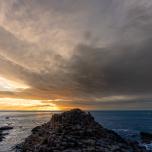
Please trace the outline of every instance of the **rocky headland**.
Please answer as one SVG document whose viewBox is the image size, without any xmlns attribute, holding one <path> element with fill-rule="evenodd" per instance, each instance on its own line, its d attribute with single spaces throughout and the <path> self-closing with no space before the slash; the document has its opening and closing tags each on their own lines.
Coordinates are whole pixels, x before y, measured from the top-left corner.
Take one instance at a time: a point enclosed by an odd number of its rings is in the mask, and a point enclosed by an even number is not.
<svg viewBox="0 0 152 152">
<path fill-rule="evenodd" d="M 138 143 L 134 143 L 123 139 L 117 134 L 113 131 L 107 129 L 103 127 L 98 123 L 93 118 L 90 113 L 82 111 L 79 109 L 73 109 L 73 110 L 61 113 L 62 114 L 54 114 L 49 122 L 46 123 L 41 126 L 38 126 L 33 129 L 32 130 L 32 134 L 27 138 L 25 140 L 19 147 L 21 152 L 147 152 L 144 148 L 139 146 Z"/>
</svg>

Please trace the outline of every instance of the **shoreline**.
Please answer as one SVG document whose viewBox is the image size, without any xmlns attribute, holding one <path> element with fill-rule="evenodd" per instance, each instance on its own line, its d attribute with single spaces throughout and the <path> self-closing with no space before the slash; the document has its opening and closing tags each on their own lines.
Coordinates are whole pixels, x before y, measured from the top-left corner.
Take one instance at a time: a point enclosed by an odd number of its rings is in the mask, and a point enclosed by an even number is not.
<svg viewBox="0 0 152 152">
<path fill-rule="evenodd" d="M 21 152 L 31 151 L 34 152 L 40 152 L 42 151 L 47 152 L 51 151 L 52 152 L 69 152 L 79 152 L 83 151 L 88 152 L 100 151 L 105 152 L 117 152 L 115 151 L 127 152 L 132 150 L 134 152 L 147 152 L 147 151 L 144 147 L 140 147 L 136 142 L 127 141 L 118 135 L 118 134 L 111 130 L 104 128 L 98 123 L 93 118 L 90 113 L 85 112 L 78 109 L 74 109 L 74 110 L 64 112 L 60 114 L 54 114 L 49 122 L 46 123 L 41 126 L 38 126 L 32 129 L 32 134 L 28 137 L 25 140 L 22 144 L 17 147 L 21 148 Z"/>
</svg>

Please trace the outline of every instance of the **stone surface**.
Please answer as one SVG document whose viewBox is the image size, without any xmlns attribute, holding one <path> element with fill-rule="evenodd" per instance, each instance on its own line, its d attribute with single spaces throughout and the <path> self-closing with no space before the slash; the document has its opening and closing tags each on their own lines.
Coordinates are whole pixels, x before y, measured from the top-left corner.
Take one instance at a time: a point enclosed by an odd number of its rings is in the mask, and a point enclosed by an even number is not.
<svg viewBox="0 0 152 152">
<path fill-rule="evenodd" d="M 49 122 L 42 125 L 43 126 L 38 126 L 33 129 L 32 128 L 32 133 L 29 137 L 25 139 L 25 142 L 21 144 L 21 151 L 24 152 L 146 152 L 146 150 L 138 146 L 138 144 L 126 141 L 114 132 L 110 130 L 104 128 L 94 120 L 90 113 L 87 113 L 78 109 L 73 109 L 73 110 L 61 113 L 62 114 L 54 114 Z"/>
<path fill-rule="evenodd" d="M 0 143 L 2 141 L 4 136 L 3 135 L 2 131 L 0 131 Z"/>
<path fill-rule="evenodd" d="M 14 128 L 11 126 L 2 126 L 4 127 L 0 127 L 0 131 L 10 130 Z"/>
<path fill-rule="evenodd" d="M 141 138 L 144 143 L 151 143 L 152 141 L 152 134 L 151 133 L 141 132 L 140 134 Z"/>
<path fill-rule="evenodd" d="M 4 131 L 10 130 L 14 128 L 10 126 L 2 126 L 4 127 L 0 127 L 0 142 L 3 140 L 6 135 L 8 135 L 8 133 L 4 133 Z"/>
</svg>

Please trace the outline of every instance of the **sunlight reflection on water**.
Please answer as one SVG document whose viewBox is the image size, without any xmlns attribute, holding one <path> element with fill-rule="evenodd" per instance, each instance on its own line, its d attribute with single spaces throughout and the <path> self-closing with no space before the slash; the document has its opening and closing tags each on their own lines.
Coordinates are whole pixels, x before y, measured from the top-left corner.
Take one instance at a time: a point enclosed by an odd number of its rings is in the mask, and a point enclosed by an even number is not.
<svg viewBox="0 0 152 152">
<path fill-rule="evenodd" d="M 50 117 L 51 119 L 52 112 L 0 112 L 0 126 L 3 126 L 7 125 L 15 127 L 13 129 L 8 131 L 9 133 L 3 141 L 3 142 L 0 143 L 0 152 L 7 152 L 11 151 L 12 147 L 17 144 L 23 141 L 26 136 L 30 135 L 31 128 L 35 127 L 35 126 L 43 124 L 45 122 L 49 121 Z M 6 119 L 6 117 L 9 117 L 9 119 Z"/>
</svg>

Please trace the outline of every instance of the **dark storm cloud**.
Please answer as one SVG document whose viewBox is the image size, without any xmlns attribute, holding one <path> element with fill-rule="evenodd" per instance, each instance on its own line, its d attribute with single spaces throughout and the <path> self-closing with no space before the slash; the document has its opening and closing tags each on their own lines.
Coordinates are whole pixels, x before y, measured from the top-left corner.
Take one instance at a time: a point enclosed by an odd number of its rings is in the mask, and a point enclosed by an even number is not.
<svg viewBox="0 0 152 152">
<path fill-rule="evenodd" d="M 97 99 L 102 101 L 104 97 L 123 96 L 133 98 L 131 103 L 129 98 L 128 104 L 133 105 L 136 101 L 134 97 L 138 99 L 142 94 L 142 100 L 152 93 L 152 72 L 151 68 L 152 64 L 152 2 L 145 0 L 113 0 L 77 1 L 65 0 L 61 2 L 53 0 L 34 0 L 30 1 L 20 0 L 12 0 L 8 2 L 4 1 L 0 2 L 1 4 L 0 29 L 0 75 L 9 79 L 27 84 L 29 88 L 14 94 L 12 96 L 30 98 L 28 97 L 37 98 L 51 99 L 60 98 L 68 98 L 76 101 L 89 99 L 95 102 L 85 102 L 89 105 L 93 104 L 96 106 L 106 104 L 95 101 Z M 125 105 L 128 103 L 123 99 L 118 103 L 111 103 L 111 105 L 117 105 L 121 103 Z"/>
<path fill-rule="evenodd" d="M 73 76 L 74 80 L 80 84 L 80 87 L 89 93 L 97 93 L 102 94 L 106 93 L 111 94 L 122 94 L 151 93 L 152 89 L 152 83 L 151 79 L 152 75 L 151 67 L 152 63 L 152 55 L 151 48 L 152 50 L 151 40 L 149 40 L 139 43 L 134 46 L 112 46 L 108 48 L 93 48 L 92 46 L 80 45 L 76 48 L 76 54 L 73 56 L 71 64 L 71 71 L 73 71 Z"/>
<path fill-rule="evenodd" d="M 72 58 L 71 67 L 73 74 L 74 79 L 80 84 L 80 88 L 84 90 L 89 93 L 93 93 L 98 96 L 111 95 L 132 95 L 147 94 L 151 94 L 152 88 L 152 72 L 151 68 L 152 62 L 152 27 L 151 9 L 151 5 L 142 5 L 135 3 L 129 8 L 122 26 L 121 25 L 119 36 L 120 37 L 116 37 L 116 42 L 105 47 L 98 47 L 91 45 L 82 44 L 78 45 L 75 49 L 75 53 Z"/>
</svg>

